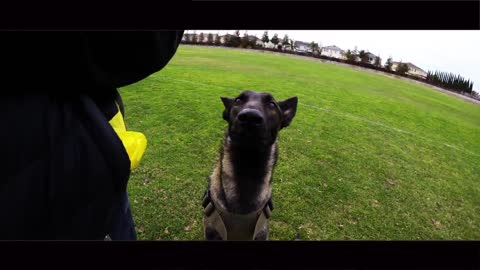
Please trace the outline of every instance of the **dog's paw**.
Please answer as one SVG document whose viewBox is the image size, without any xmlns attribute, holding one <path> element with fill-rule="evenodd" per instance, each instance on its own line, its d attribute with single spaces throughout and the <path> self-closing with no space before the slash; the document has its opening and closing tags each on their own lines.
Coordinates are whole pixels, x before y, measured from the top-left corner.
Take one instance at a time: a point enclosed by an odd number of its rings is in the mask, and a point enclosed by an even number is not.
<svg viewBox="0 0 480 270">
<path fill-rule="evenodd" d="M 268 231 L 266 230 L 262 230 L 258 232 L 254 239 L 256 241 L 264 241 L 268 240 Z"/>
<path fill-rule="evenodd" d="M 223 240 L 221 236 L 218 232 L 218 231 L 212 228 L 208 227 L 205 231 L 205 239 L 209 241 L 218 241 Z"/>
</svg>

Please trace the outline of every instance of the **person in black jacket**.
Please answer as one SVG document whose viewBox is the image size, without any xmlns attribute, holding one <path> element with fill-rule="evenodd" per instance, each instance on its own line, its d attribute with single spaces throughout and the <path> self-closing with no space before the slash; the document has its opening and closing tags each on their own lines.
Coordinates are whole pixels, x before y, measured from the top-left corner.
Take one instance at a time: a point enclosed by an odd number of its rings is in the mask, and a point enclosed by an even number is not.
<svg viewBox="0 0 480 270">
<path fill-rule="evenodd" d="M 160 70 L 168 63 L 175 53 L 183 35 L 183 31 L 136 32 L 2 32 L 0 40 L 1 89 L 0 104 L 1 125 L 0 150 L 3 157 L 0 162 L 0 239 L 29 240 L 69 239 L 124 240 L 135 240 L 136 236 L 127 194 L 127 184 L 130 173 L 130 160 L 121 141 L 108 122 L 120 110 L 124 114 L 123 104 L 117 88 L 139 81 Z"/>
</svg>

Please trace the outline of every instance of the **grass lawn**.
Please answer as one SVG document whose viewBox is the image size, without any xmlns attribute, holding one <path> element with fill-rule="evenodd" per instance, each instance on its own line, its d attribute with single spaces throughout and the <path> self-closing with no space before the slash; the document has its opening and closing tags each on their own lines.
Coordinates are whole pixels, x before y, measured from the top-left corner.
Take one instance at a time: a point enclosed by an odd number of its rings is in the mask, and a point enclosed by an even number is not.
<svg viewBox="0 0 480 270">
<path fill-rule="evenodd" d="M 176 55 L 165 69 L 138 83 L 120 89 L 125 104 L 127 129 L 145 133 L 149 145 L 140 165 L 132 174 L 128 187 L 139 239 L 152 240 L 202 240 L 202 209 L 200 205 L 206 186 L 206 178 L 213 169 L 226 125 L 221 116 L 223 106 L 219 96 L 235 96 L 245 89 L 271 92 L 279 100 L 298 95 L 299 103 L 297 114 L 291 125 L 279 134 L 279 159 L 273 178 L 273 197 L 276 208 L 271 219 L 271 240 L 293 240 L 298 233 L 305 240 L 373 239 L 377 240 L 480 239 L 480 106 L 406 81 L 335 65 L 265 53 L 215 48 L 180 46 Z"/>
</svg>

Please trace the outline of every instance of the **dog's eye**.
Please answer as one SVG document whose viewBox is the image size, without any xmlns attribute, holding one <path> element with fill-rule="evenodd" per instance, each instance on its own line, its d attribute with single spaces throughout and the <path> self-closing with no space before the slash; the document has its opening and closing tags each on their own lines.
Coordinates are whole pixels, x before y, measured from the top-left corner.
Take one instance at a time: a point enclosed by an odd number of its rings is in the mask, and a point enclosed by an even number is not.
<svg viewBox="0 0 480 270">
<path fill-rule="evenodd" d="M 235 103 L 238 103 L 242 100 L 240 98 L 236 98 L 235 101 Z"/>
<path fill-rule="evenodd" d="M 275 102 L 269 102 L 269 106 L 272 108 L 274 108 L 276 106 Z"/>
</svg>

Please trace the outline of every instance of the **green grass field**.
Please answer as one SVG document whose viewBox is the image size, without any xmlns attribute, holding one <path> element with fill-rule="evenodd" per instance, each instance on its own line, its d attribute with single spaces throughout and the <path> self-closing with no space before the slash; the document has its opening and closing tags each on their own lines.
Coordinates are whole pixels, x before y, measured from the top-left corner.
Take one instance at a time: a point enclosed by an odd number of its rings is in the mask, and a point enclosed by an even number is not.
<svg viewBox="0 0 480 270">
<path fill-rule="evenodd" d="M 345 67 L 266 53 L 214 48 L 181 46 L 169 65 L 161 71 L 136 84 L 120 89 L 125 104 L 127 129 L 144 132 L 148 139 L 148 147 L 141 164 L 131 175 L 129 191 L 139 239 L 157 240 L 203 240 L 200 203 L 206 186 L 206 178 L 213 169 L 226 125 L 221 116 L 223 106 L 219 96 L 235 96 L 245 89 L 271 92 L 279 100 L 298 95 L 299 101 L 297 114 L 291 125 L 279 134 L 279 159 L 273 178 L 273 198 L 276 207 L 271 220 L 270 233 L 271 240 L 293 240 L 297 234 L 304 240 L 370 239 L 375 240 L 480 239 L 480 106 L 410 82 Z"/>
</svg>

